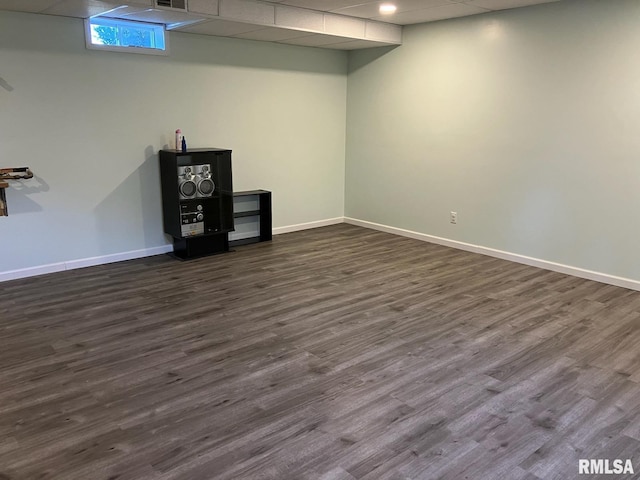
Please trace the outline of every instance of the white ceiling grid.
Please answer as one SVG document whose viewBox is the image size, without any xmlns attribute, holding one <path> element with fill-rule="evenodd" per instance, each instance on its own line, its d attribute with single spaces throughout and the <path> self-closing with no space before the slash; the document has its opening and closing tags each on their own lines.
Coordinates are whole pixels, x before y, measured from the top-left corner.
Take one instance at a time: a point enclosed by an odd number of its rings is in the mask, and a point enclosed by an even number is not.
<svg viewBox="0 0 640 480">
<path fill-rule="evenodd" d="M 479 14 L 497 10 L 522 7 L 560 0 L 387 0 L 397 5 L 397 12 L 391 15 L 381 15 L 378 9 L 383 0 L 273 0 L 269 1 L 253 0 L 187 0 L 187 11 L 177 11 L 173 9 L 155 8 L 153 0 L 0 0 L 0 10 L 8 10 L 85 18 L 97 15 L 106 15 L 117 18 L 163 23 L 167 24 L 169 29 L 198 34 L 235 37 L 256 40 L 347 50 L 389 45 L 399 45 L 402 41 L 402 25 L 406 25 Z"/>
</svg>

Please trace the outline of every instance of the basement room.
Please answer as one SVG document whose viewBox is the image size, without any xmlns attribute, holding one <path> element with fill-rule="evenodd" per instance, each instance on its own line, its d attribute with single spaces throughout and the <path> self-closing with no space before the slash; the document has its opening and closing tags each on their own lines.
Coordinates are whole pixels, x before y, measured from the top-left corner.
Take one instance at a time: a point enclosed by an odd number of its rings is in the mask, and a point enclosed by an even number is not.
<svg viewBox="0 0 640 480">
<path fill-rule="evenodd" d="M 636 479 L 640 473 L 640 223 L 640 3 L 636 0 L 31 0 L 0 0 L 0 480 L 566 480 L 588 478 Z"/>
</svg>

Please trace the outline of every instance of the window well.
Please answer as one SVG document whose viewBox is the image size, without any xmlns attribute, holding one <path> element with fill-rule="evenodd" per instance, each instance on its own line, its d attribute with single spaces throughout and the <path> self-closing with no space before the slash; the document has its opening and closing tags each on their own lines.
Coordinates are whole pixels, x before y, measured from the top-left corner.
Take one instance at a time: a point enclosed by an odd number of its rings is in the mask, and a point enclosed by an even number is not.
<svg viewBox="0 0 640 480">
<path fill-rule="evenodd" d="M 105 17 L 93 17 L 86 20 L 86 42 L 88 48 L 96 49 L 137 53 L 167 54 L 167 40 L 165 36 L 165 26 L 161 24 L 138 22 Z"/>
</svg>

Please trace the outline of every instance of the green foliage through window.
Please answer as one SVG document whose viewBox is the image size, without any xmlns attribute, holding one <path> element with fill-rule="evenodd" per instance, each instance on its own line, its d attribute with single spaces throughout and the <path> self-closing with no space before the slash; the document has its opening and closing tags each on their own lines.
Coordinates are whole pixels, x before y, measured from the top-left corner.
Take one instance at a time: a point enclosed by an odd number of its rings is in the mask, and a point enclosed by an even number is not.
<svg viewBox="0 0 640 480">
<path fill-rule="evenodd" d="M 101 25 L 100 25 L 95 27 L 94 25 L 93 30 L 96 34 L 101 44 L 106 45 L 117 45 L 117 28 Z"/>
<path fill-rule="evenodd" d="M 137 22 L 127 21 L 104 17 L 94 17 L 89 20 L 89 27 L 90 41 L 91 45 L 102 46 L 118 49 L 122 48 L 125 52 L 127 48 L 134 47 L 138 49 L 157 50 L 164 51 L 166 47 L 165 38 L 164 26 L 159 24 Z"/>
</svg>

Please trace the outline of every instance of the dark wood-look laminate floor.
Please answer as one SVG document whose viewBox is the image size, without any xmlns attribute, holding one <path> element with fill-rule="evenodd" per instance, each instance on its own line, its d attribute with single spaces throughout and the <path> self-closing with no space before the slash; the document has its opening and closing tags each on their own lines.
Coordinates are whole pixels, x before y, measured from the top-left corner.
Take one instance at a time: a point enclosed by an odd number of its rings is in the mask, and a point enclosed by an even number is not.
<svg viewBox="0 0 640 480">
<path fill-rule="evenodd" d="M 331 480 L 436 479 L 579 479 L 578 458 L 631 459 L 637 472 L 640 466 L 640 293 L 504 261 L 347 225 L 339 225 L 275 237 L 274 242 L 241 247 L 234 253 L 184 262 L 161 256 L 0 284 L 0 479 L 125 480 L 290 479 Z"/>
</svg>

